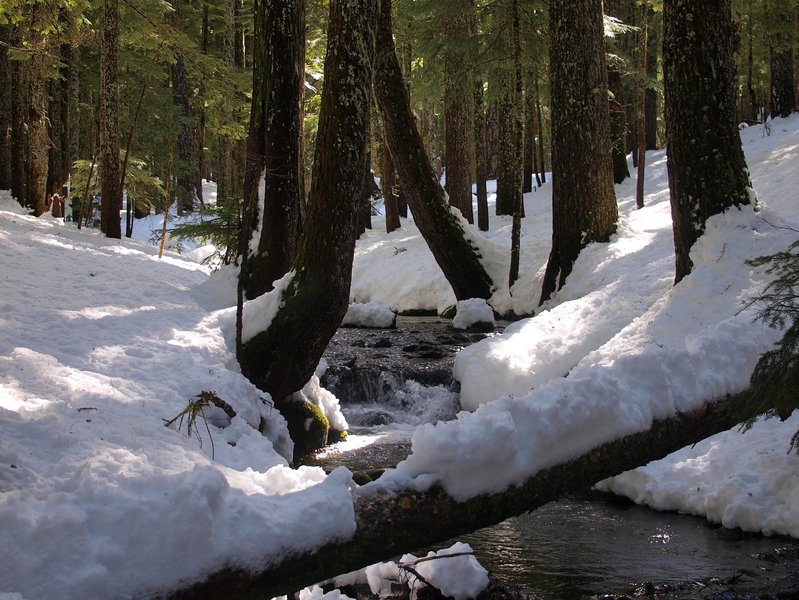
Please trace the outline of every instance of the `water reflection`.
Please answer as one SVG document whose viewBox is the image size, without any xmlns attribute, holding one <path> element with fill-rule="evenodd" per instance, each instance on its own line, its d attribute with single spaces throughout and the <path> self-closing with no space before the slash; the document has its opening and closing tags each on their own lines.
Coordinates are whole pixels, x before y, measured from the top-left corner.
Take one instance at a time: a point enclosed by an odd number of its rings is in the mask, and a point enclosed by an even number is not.
<svg viewBox="0 0 799 600">
<path fill-rule="evenodd" d="M 731 540 L 728 532 L 722 535 L 704 521 L 693 517 L 667 513 L 658 513 L 642 507 L 611 502 L 603 497 L 569 499 L 547 505 L 535 511 L 461 538 L 473 547 L 479 560 L 502 581 L 519 587 L 526 595 L 544 600 L 575 600 L 605 593 L 632 593 L 642 582 L 679 583 L 714 577 L 727 578 L 741 572 L 757 572 L 774 566 L 752 557 L 756 552 L 766 552 L 781 544 L 779 540 L 754 536 Z"/>
</svg>

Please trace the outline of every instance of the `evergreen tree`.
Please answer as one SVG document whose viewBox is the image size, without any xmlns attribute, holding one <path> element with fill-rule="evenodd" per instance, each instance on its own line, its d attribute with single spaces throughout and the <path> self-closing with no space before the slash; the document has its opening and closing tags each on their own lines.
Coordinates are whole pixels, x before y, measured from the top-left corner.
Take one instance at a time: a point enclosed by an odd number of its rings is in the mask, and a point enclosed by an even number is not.
<svg viewBox="0 0 799 600">
<path fill-rule="evenodd" d="M 296 454 L 312 448 L 306 428 L 307 403 L 290 402 L 290 394 L 300 389 L 310 378 L 347 309 L 362 179 L 366 168 L 368 120 L 370 109 L 375 12 L 375 0 L 331 0 L 325 79 L 314 163 L 314 175 L 306 220 L 298 252 L 293 262 L 291 282 L 282 293 L 281 305 L 268 328 L 245 343 L 238 356 L 244 374 L 262 389 L 270 393 L 277 407 L 287 416 Z M 312 442 L 324 444 L 328 429 L 322 427 L 324 434 Z"/>
<path fill-rule="evenodd" d="M 602 0 L 553 0 L 550 4 L 550 80 L 552 99 L 553 239 L 542 288 L 541 303 L 549 299 L 554 291 L 562 286 L 582 248 L 589 243 L 607 241 L 615 230 L 618 214 L 612 177 L 612 165 L 608 141 L 610 137 L 607 95 L 607 76 L 603 36 Z"/>
<path fill-rule="evenodd" d="M 663 53 L 666 127 L 668 144 L 668 172 L 676 258 L 676 284 L 691 271 L 690 249 L 702 233 L 708 218 L 731 207 L 750 204 L 750 181 L 735 120 L 735 89 L 730 0 L 715 0 L 711 2 L 696 0 L 665 0 L 664 5 L 664 46 Z"/>
</svg>

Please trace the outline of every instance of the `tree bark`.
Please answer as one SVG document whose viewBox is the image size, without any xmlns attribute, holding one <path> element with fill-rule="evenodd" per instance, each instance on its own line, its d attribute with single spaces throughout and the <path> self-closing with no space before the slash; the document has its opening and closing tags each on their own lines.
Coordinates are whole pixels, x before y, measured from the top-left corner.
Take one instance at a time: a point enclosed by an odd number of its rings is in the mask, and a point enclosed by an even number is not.
<svg viewBox="0 0 799 600">
<path fill-rule="evenodd" d="M 513 212 L 511 238 L 510 260 L 508 284 L 511 289 L 519 275 L 521 247 L 520 239 L 521 233 L 521 220 L 524 215 L 523 194 L 524 152 L 524 123 L 522 110 L 524 105 L 521 65 L 521 22 L 519 0 L 511 0 L 511 26 L 513 49 L 513 67 L 514 76 L 513 103 L 516 108 L 512 114 L 514 121 L 513 128 L 517 136 L 517 143 L 514 156 L 515 170 L 513 193 Z"/>
<path fill-rule="evenodd" d="M 676 259 L 676 283 L 691 271 L 690 249 L 703 232 L 708 218 L 733 206 L 750 204 L 750 180 L 735 120 L 735 84 L 733 56 L 731 47 L 732 31 L 730 0 L 717 0 L 711 3 L 694 0 L 667 0 L 664 4 L 664 44 L 663 57 L 666 125 L 668 144 L 667 162 Z"/>
<path fill-rule="evenodd" d="M 772 118 L 789 116 L 796 108 L 795 102 L 794 61 L 793 57 L 795 32 L 795 9 L 792 3 L 781 0 L 768 0 L 765 8 L 767 15 L 769 52 L 770 56 L 771 94 L 771 109 L 770 114 Z"/>
<path fill-rule="evenodd" d="M 469 0 L 451 0 L 452 4 L 446 34 L 444 69 L 444 99 L 446 190 L 451 205 L 459 209 L 468 222 L 473 224 L 474 218 L 471 188 L 472 176 L 473 140 L 473 74 L 468 64 L 467 55 L 463 49 L 470 38 L 468 15 L 472 8 Z"/>
<path fill-rule="evenodd" d="M 389 233 L 400 228 L 400 219 L 397 195 L 394 192 L 397 181 L 396 172 L 387 142 L 384 138 L 381 144 L 381 190 L 384 203 L 386 232 Z"/>
<path fill-rule="evenodd" d="M 47 84 L 46 80 L 47 62 L 47 41 L 42 33 L 34 33 L 31 45 L 35 50 L 29 61 L 29 90 L 28 177 L 27 204 L 32 208 L 35 215 L 40 217 L 47 209 L 48 154 L 50 142 L 47 130 Z M 34 4 L 34 23 L 44 23 L 46 6 L 42 1 Z"/>
<path fill-rule="evenodd" d="M 160 596 L 170 600 L 210 600 L 222 597 L 234 599 L 254 599 L 289 594 L 310 584 L 390 558 L 398 554 L 430 546 L 537 508 L 567 495 L 585 491 L 600 480 L 664 457 L 674 451 L 732 427 L 748 415 L 734 415 L 729 406 L 737 401 L 733 398 L 716 403 L 710 403 L 701 409 L 654 422 L 650 429 L 611 441 L 558 465 L 539 471 L 521 485 L 496 494 L 479 496 L 458 504 L 438 486 L 426 492 L 403 491 L 387 494 L 358 497 L 355 505 L 356 533 L 348 541 L 329 544 L 312 553 L 289 557 L 258 572 L 253 572 L 232 566 L 225 566 L 193 586 Z"/>
<path fill-rule="evenodd" d="M 553 230 L 552 247 L 543 282 L 541 303 L 549 299 L 554 291 L 562 287 L 583 247 L 591 242 L 605 242 L 615 230 L 618 214 L 613 184 L 611 155 L 608 142 L 610 138 L 607 93 L 607 75 L 604 49 L 602 0 L 552 0 L 550 7 L 550 83 L 552 91 L 552 108 Z"/>
<path fill-rule="evenodd" d="M 257 216 L 260 234 L 258 251 L 249 258 L 246 288 L 249 299 L 271 290 L 274 282 L 288 272 L 296 253 L 301 227 L 301 207 L 305 192 L 303 158 L 303 95 L 305 52 L 305 0 L 263 0 L 257 5 L 263 13 L 257 17 L 263 24 L 262 35 L 255 38 L 256 48 L 254 78 L 253 111 L 255 122 L 251 123 L 251 134 L 265 137 L 252 145 L 263 149 L 263 159 L 257 161 L 265 170 L 263 213 Z M 251 172 L 248 185 L 257 188 L 262 168 Z"/>
<path fill-rule="evenodd" d="M 308 209 L 308 218 L 292 268 L 294 272 L 291 282 L 283 293 L 281 306 L 268 328 L 246 342 L 238 357 L 244 374 L 258 387 L 270 393 L 278 409 L 286 406 L 289 395 L 302 388 L 312 375 L 326 347 L 340 323 L 347 309 L 363 176 L 366 165 L 371 89 L 375 7 L 374 0 L 331 0 L 325 77 L 314 162 L 314 174 Z M 296 442 L 295 431 L 289 430 Z"/>
<path fill-rule="evenodd" d="M 121 238 L 121 230 L 120 213 L 122 205 L 122 197 L 120 163 L 120 144 L 118 130 L 118 91 L 117 82 L 118 74 L 117 49 L 118 21 L 118 0 L 103 0 L 101 39 L 100 119 L 100 154 L 101 198 L 101 229 L 108 238 Z"/>
<path fill-rule="evenodd" d="M 466 240 L 463 228 L 448 207 L 445 196 L 425 150 L 410 108 L 408 92 L 403 83 L 402 74 L 394 48 L 392 32 L 391 3 L 383 1 L 378 19 L 375 73 L 375 94 L 379 104 L 390 149 L 397 170 L 403 183 L 408 203 L 420 232 L 451 286 L 458 300 L 473 298 L 490 298 L 492 282 L 479 260 L 476 249 Z"/>
<path fill-rule="evenodd" d="M 646 154 L 646 105 L 647 73 L 648 9 L 647 0 L 642 0 L 641 9 L 641 20 L 639 32 L 640 37 L 639 48 L 639 80 L 637 122 L 636 126 L 638 139 L 637 150 L 638 157 L 636 189 L 636 205 L 638 209 L 643 208 L 644 204 L 644 193 Z"/>
<path fill-rule="evenodd" d="M 11 128 L 12 160 L 11 187 L 12 194 L 22 206 L 26 206 L 27 190 L 27 160 L 28 156 L 27 127 L 29 118 L 28 109 L 28 69 L 19 61 L 14 61 L 11 68 L 13 79 L 16 85 L 11 86 L 12 119 Z M 21 41 L 19 26 L 14 29 L 12 37 L 13 43 L 17 43 Z"/>
<path fill-rule="evenodd" d="M 0 190 L 11 189 L 11 174 L 12 158 L 11 145 L 12 141 L 11 134 L 13 121 L 12 114 L 12 99 L 13 93 L 8 93 L 12 88 L 12 67 L 8 57 L 7 46 L 11 41 L 11 25 L 0 25 L 0 89 L 7 91 L 0 95 Z"/>
<path fill-rule="evenodd" d="M 536 96 L 536 112 L 538 128 L 538 138 L 539 150 L 538 154 L 539 162 L 539 170 L 542 183 L 546 183 L 546 169 L 545 154 L 544 131 L 544 124 L 542 107 L 538 76 L 536 75 L 534 79 L 535 92 Z"/>
<path fill-rule="evenodd" d="M 474 101 L 474 108 L 475 112 L 474 121 L 476 164 L 476 189 L 478 230 L 483 231 L 489 231 L 489 215 L 487 197 L 487 181 L 489 168 L 488 163 L 486 143 L 486 119 L 483 98 L 483 80 L 478 78 L 475 82 Z"/>
</svg>

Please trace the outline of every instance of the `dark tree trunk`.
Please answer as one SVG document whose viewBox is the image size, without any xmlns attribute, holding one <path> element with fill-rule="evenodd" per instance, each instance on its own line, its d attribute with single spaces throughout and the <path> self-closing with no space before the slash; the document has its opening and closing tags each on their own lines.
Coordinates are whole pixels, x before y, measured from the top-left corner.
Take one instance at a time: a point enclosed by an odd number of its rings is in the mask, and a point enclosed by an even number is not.
<svg viewBox="0 0 799 600">
<path fill-rule="evenodd" d="M 661 39 L 661 28 L 655 18 L 654 8 L 650 4 L 648 8 L 647 27 L 647 75 L 648 83 L 645 90 L 645 124 L 646 150 L 658 150 L 658 126 L 657 122 L 659 109 L 658 92 L 653 86 L 658 76 L 658 63 L 659 53 L 662 46 Z"/>
<path fill-rule="evenodd" d="M 733 400 L 707 404 L 703 409 L 654 422 L 648 431 L 636 433 L 606 443 L 558 465 L 538 471 L 521 484 L 492 495 L 481 495 L 463 502 L 456 502 L 437 485 L 425 492 L 406 490 L 385 494 L 360 495 L 355 506 L 356 531 L 347 541 L 330 543 L 307 554 L 289 557 L 258 572 L 232 566 L 221 567 L 202 582 L 164 596 L 167 600 L 215 600 L 219 598 L 256 599 L 287 594 L 303 587 L 404 553 L 435 545 L 537 508 L 571 494 L 584 493 L 597 481 L 661 458 L 681 448 L 733 427 L 737 422 Z"/>
<path fill-rule="evenodd" d="M 535 170 L 535 162 L 536 158 L 535 153 L 536 148 L 535 144 L 534 127 L 534 99 L 530 90 L 526 91 L 524 105 L 524 147 L 523 170 L 523 180 L 522 193 L 528 193 L 533 191 L 533 177 Z"/>
<path fill-rule="evenodd" d="M 14 61 L 12 68 L 12 75 L 16 85 L 11 87 L 12 111 L 11 139 L 12 143 L 12 194 L 22 206 L 26 206 L 27 192 L 27 165 L 28 157 L 27 126 L 29 118 L 28 109 L 28 69 L 19 61 Z"/>
<path fill-rule="evenodd" d="M 194 159 L 194 137 L 192 115 L 190 103 L 190 87 L 185 66 L 185 61 L 182 51 L 176 49 L 176 60 L 170 70 L 172 84 L 173 102 L 177 110 L 179 118 L 176 146 L 177 160 L 175 166 L 175 194 L 177 199 L 179 212 L 193 210 L 196 191 L 196 171 L 197 165 Z"/>
<path fill-rule="evenodd" d="M 282 294 L 282 304 L 268 328 L 245 343 L 239 358 L 243 373 L 260 388 L 270 393 L 278 408 L 285 407 L 287 397 L 310 379 L 327 345 L 347 310 L 358 215 L 364 171 L 367 167 L 366 152 L 371 91 L 375 6 L 374 0 L 331 0 L 325 77 L 314 162 L 314 174 L 308 208 L 308 217 L 294 262 L 292 280 Z"/>
<path fill-rule="evenodd" d="M 488 161 L 486 143 L 486 121 L 483 98 L 483 82 L 480 78 L 475 81 L 474 102 L 475 115 L 474 120 L 476 162 L 476 182 L 477 216 L 478 228 L 482 231 L 489 231 L 489 216 L 487 196 Z"/>
<path fill-rule="evenodd" d="M 793 48 L 784 49 L 771 46 L 770 51 L 771 83 L 772 94 L 771 111 L 771 118 L 788 117 L 795 109 L 795 96 L 793 58 Z"/>
<path fill-rule="evenodd" d="M 644 194 L 646 155 L 646 117 L 645 110 L 646 104 L 647 70 L 648 5 L 646 0 L 642 0 L 641 7 L 641 19 L 639 31 L 640 40 L 639 45 L 639 86 L 637 103 L 638 107 L 636 121 L 637 139 L 637 154 L 638 158 L 636 188 L 636 205 L 638 209 L 643 208 L 644 204 Z"/>
<path fill-rule="evenodd" d="M 521 184 L 521 178 L 523 166 L 521 154 L 519 150 L 523 148 L 522 132 L 517 130 L 518 121 L 514 115 L 522 109 L 515 102 L 515 76 L 513 70 L 506 70 L 501 76 L 501 85 L 500 97 L 497 103 L 499 134 L 497 160 L 497 186 L 495 212 L 497 216 L 504 215 L 508 216 L 513 215 L 517 195 L 516 184 Z M 518 193 L 522 192 L 520 187 Z"/>
<path fill-rule="evenodd" d="M 28 188 L 27 203 L 37 217 L 47 211 L 48 152 L 50 145 L 47 129 L 47 89 L 46 76 L 48 59 L 46 41 L 44 35 L 36 33 L 31 45 L 36 49 L 29 62 L 29 96 L 28 167 Z M 34 22 L 44 23 L 46 6 L 43 2 L 37 2 L 34 9 Z"/>
<path fill-rule="evenodd" d="M 120 163 L 120 144 L 118 130 L 118 64 L 117 60 L 118 20 L 118 0 L 103 0 L 101 40 L 100 115 L 100 166 L 101 188 L 101 229 L 108 238 L 121 238 L 120 211 L 122 207 L 122 197 Z"/>
<path fill-rule="evenodd" d="M 554 291 L 561 288 L 582 248 L 589 243 L 607 241 L 616 228 L 618 213 L 613 184 L 611 155 L 608 142 L 610 138 L 607 92 L 607 75 L 604 50 L 602 0 L 552 0 L 550 7 L 550 82 L 552 93 L 553 240 L 542 289 L 541 302 L 548 300 Z"/>
<path fill-rule="evenodd" d="M 10 25 L 0 25 L 0 89 L 5 90 L 0 96 L 0 190 L 11 189 L 12 176 L 11 178 L 12 154 L 11 150 L 12 138 L 11 134 L 13 121 L 12 114 L 12 100 L 13 94 L 9 91 L 13 89 L 12 82 L 12 67 L 9 60 L 6 44 L 10 44 Z"/>
<path fill-rule="evenodd" d="M 248 261 L 247 297 L 252 298 L 272 289 L 273 282 L 281 278 L 290 268 L 296 252 L 301 226 L 300 213 L 304 195 L 304 177 L 302 141 L 303 125 L 303 96 L 305 49 L 305 0 L 263 0 L 258 4 L 262 12 L 263 34 L 255 38 L 256 48 L 254 78 L 253 113 L 259 112 L 251 126 L 251 135 L 264 135 L 264 141 L 256 143 L 263 148 L 263 167 L 265 171 L 263 214 L 257 217 L 261 235 L 257 251 Z M 257 187 L 261 172 L 260 167 L 257 172 L 251 172 L 248 185 Z"/>
<path fill-rule="evenodd" d="M 766 0 L 765 5 L 770 60 L 771 118 L 786 117 L 796 109 L 796 96 L 793 52 L 796 33 L 795 24 L 796 9 L 793 3 L 782 0 Z"/>
<path fill-rule="evenodd" d="M 197 161 L 196 180 L 195 187 L 198 199 L 202 206 L 204 203 L 202 181 L 207 175 L 206 170 L 207 170 L 205 153 L 206 133 L 206 118 L 205 103 L 206 85 L 204 77 L 199 90 L 200 104 L 198 124 L 196 149 L 197 153 L 196 157 Z M 207 2 L 203 2 L 202 7 L 201 46 L 201 51 L 203 55 L 207 55 L 208 51 L 210 27 L 209 20 L 209 7 Z"/>
<path fill-rule="evenodd" d="M 539 169 L 541 181 L 542 183 L 546 183 L 546 169 L 545 154 L 544 131 L 544 124 L 542 107 L 541 102 L 541 96 L 539 86 L 538 76 L 536 74 L 534 81 L 536 100 L 536 112 L 538 128 L 538 147 Z"/>
<path fill-rule="evenodd" d="M 473 119 L 474 115 L 472 73 L 469 67 L 466 54 L 463 49 L 470 37 L 468 17 L 471 6 L 470 0 L 450 0 L 452 12 L 448 19 L 446 38 L 449 43 L 445 52 L 444 71 L 444 102 L 446 183 L 445 187 L 451 205 L 459 209 L 461 213 L 470 223 L 474 222 L 471 186 L 472 179 Z"/>
<path fill-rule="evenodd" d="M 608 72 L 608 85 L 613 97 L 609 101 L 609 109 L 613 174 L 614 183 L 619 184 L 630 176 L 626 155 L 626 114 L 621 101 L 624 93 L 621 75 L 616 69 L 610 68 Z"/>
<path fill-rule="evenodd" d="M 384 203 L 386 232 L 389 233 L 400 228 L 400 220 L 397 196 L 394 192 L 397 178 L 394 164 L 389 149 L 387 141 L 384 139 L 381 145 L 381 190 Z"/>
<path fill-rule="evenodd" d="M 401 70 L 395 53 L 392 32 L 391 3 L 383 1 L 378 19 L 375 73 L 375 94 L 380 106 L 387 138 L 396 169 L 403 183 L 407 199 L 416 224 L 459 301 L 471 298 L 490 298 L 492 282 L 479 260 L 476 249 L 466 240 L 462 226 L 450 210 L 437 176 L 431 168 L 410 107 L 408 92 L 403 82 Z"/>
<path fill-rule="evenodd" d="M 691 271 L 692 266 L 689 251 L 704 230 L 706 219 L 731 207 L 750 204 L 750 182 L 737 128 L 734 123 L 735 91 L 734 63 L 731 46 L 732 32 L 730 0 L 716 0 L 709 2 L 678 0 L 666 0 L 664 4 L 664 37 L 663 54 L 666 126 L 668 145 L 668 171 L 676 257 L 676 283 Z"/>
<path fill-rule="evenodd" d="M 508 284 L 510 289 L 519 277 L 521 247 L 520 243 L 521 229 L 521 220 L 523 216 L 523 192 L 524 154 L 523 133 L 524 123 L 522 110 L 524 101 L 523 94 L 521 63 L 521 22 L 519 0 L 511 0 L 511 28 L 513 48 L 513 61 L 514 83 L 513 98 L 516 109 L 512 114 L 515 122 L 513 128 L 517 136 L 517 142 L 514 161 L 516 167 L 515 171 L 513 213 L 511 237 L 509 276 Z"/>
<path fill-rule="evenodd" d="M 70 153 L 69 125 L 70 87 L 70 65 L 72 58 L 72 50 L 69 44 L 63 44 L 60 48 L 60 59 L 59 78 L 50 82 L 49 120 L 50 126 L 49 130 L 51 143 L 49 162 L 49 168 L 47 189 L 49 193 L 60 192 L 62 187 L 66 185 L 71 162 Z"/>
</svg>

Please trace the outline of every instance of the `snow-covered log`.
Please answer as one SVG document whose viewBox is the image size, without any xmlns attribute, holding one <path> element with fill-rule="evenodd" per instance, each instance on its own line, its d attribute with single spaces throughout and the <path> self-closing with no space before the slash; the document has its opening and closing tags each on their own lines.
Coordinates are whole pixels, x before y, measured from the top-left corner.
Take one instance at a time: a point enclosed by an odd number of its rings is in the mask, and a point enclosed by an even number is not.
<svg viewBox="0 0 799 600">
<path fill-rule="evenodd" d="M 204 581 L 163 596 L 171 600 L 188 599 L 198 600 L 222 598 L 236 599 L 267 598 L 290 593 L 319 581 L 390 558 L 398 554 L 442 542 L 459 535 L 498 523 L 508 518 L 536 508 L 569 494 L 587 490 L 598 481 L 663 457 L 678 449 L 730 428 L 745 417 L 732 408 L 738 397 L 732 397 L 691 412 L 655 422 L 649 430 L 630 435 L 602 445 L 558 465 L 538 471 L 522 485 L 496 494 L 478 496 L 461 503 L 455 501 L 439 486 L 424 492 L 408 491 L 359 497 L 356 506 L 357 529 L 353 537 L 345 542 L 326 545 L 313 554 L 289 557 L 258 572 L 223 566 Z"/>
</svg>

